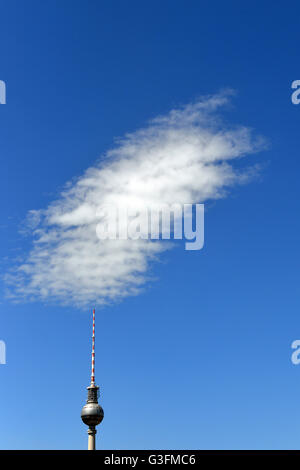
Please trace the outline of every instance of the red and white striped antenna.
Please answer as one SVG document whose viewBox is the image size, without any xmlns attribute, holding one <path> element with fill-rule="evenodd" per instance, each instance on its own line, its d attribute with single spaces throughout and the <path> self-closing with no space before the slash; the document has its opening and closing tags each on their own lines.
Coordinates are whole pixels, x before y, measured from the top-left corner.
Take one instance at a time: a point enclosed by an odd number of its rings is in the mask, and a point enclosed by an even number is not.
<svg viewBox="0 0 300 470">
<path fill-rule="evenodd" d="M 92 344 L 92 362 L 91 379 L 91 386 L 95 386 L 95 309 L 93 309 L 93 325 Z"/>
</svg>

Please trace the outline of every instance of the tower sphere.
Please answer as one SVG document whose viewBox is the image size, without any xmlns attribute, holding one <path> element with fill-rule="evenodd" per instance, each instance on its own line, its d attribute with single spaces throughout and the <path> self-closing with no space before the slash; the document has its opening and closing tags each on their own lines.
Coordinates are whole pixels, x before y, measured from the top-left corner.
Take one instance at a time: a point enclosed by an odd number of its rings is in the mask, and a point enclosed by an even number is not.
<svg viewBox="0 0 300 470">
<path fill-rule="evenodd" d="M 102 407 L 97 403 L 87 403 L 87 404 L 83 406 L 81 413 L 81 418 L 84 423 L 89 426 L 95 426 L 101 423 L 103 419 L 104 415 L 104 413 Z"/>
</svg>

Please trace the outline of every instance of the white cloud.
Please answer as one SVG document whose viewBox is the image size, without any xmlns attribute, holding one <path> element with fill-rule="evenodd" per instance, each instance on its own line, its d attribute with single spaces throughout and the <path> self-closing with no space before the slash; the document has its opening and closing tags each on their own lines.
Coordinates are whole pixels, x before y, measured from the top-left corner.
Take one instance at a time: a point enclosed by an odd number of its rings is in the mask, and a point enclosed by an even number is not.
<svg viewBox="0 0 300 470">
<path fill-rule="evenodd" d="M 228 102 L 228 93 L 203 98 L 184 107 L 172 110 L 169 114 L 156 118 L 145 128 L 127 135 L 94 166 L 90 168 L 76 182 L 70 183 L 57 199 L 45 210 L 29 212 L 31 232 L 34 236 L 33 247 L 22 262 L 6 278 L 10 288 L 10 296 L 17 299 L 52 300 L 82 306 L 89 304 L 101 304 L 122 299 L 126 296 L 137 294 L 147 280 L 149 263 L 169 247 L 164 241 L 154 242 L 143 240 L 99 240 L 96 235 L 97 218 L 96 213 L 98 207 L 104 204 L 126 205 L 135 208 L 164 203 L 195 203 L 223 197 L 228 187 L 245 181 L 249 174 L 249 170 L 239 171 L 233 167 L 235 159 L 259 150 L 263 145 L 261 140 L 252 138 L 250 130 L 242 126 L 231 128 L 224 125 L 215 112 Z"/>
</svg>

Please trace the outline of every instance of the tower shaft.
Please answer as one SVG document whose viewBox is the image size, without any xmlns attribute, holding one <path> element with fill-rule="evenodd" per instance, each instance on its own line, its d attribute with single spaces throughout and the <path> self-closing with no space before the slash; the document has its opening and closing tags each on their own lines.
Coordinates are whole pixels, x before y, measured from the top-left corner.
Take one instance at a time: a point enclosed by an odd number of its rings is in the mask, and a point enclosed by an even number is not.
<svg viewBox="0 0 300 470">
<path fill-rule="evenodd" d="M 88 430 L 88 450 L 96 450 L 96 435 L 97 431 L 95 427 L 96 426 L 92 427 L 90 426 Z"/>
</svg>

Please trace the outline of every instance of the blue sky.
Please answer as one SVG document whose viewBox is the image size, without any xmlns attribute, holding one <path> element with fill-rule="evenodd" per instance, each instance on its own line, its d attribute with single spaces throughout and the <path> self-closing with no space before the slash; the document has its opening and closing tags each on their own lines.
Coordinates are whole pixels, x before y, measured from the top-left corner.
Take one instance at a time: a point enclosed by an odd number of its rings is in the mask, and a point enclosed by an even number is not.
<svg viewBox="0 0 300 470">
<path fill-rule="evenodd" d="M 240 2 L 174 2 L 66 1 L 1 2 L 0 50 L 1 56 L 0 78 L 7 84 L 7 105 L 0 106 L 1 180 L 2 220 L 0 226 L 1 272 L 4 276 L 17 257 L 29 251 L 33 239 L 19 234 L 28 210 L 46 208 L 56 198 L 66 182 L 78 177 L 112 146 L 116 138 L 145 126 L 148 120 L 207 94 L 214 94 L 229 86 L 237 92 L 222 115 L 225 122 L 254 129 L 254 133 L 267 139 L 269 148 L 244 158 L 246 165 L 261 164 L 260 175 L 246 185 L 231 188 L 226 198 L 209 203 L 205 218 L 205 245 L 202 251 L 188 252 L 180 247 L 164 254 L 150 271 L 158 280 L 149 284 L 145 292 L 114 305 L 97 309 L 96 380 L 100 386 L 105 418 L 98 431 L 98 449 L 164 449 L 298 448 L 300 368 L 291 363 L 291 342 L 300 338 L 299 305 L 299 223 L 298 218 L 299 182 L 299 137 L 300 107 L 291 103 L 291 82 L 298 79 L 299 5 L 259 1 L 247 5 Z M 4 449 L 85 449 L 87 444 L 86 428 L 80 421 L 80 410 L 85 401 L 90 369 L 90 350 L 91 308 L 80 309 L 72 305 L 62 306 L 52 300 L 14 303 L 6 299 L 2 281 L 0 337 L 7 344 L 7 365 L 1 365 L 0 412 L 0 447 Z"/>
</svg>

